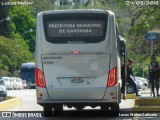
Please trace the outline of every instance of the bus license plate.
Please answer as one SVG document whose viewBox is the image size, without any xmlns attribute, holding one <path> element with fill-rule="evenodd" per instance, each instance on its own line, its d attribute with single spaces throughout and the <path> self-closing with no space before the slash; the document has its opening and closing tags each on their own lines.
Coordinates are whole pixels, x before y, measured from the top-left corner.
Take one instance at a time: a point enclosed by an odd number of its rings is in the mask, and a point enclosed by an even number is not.
<svg viewBox="0 0 160 120">
<path fill-rule="evenodd" d="M 84 81 L 84 79 L 82 78 L 76 77 L 71 79 L 71 83 L 83 83 Z"/>
</svg>

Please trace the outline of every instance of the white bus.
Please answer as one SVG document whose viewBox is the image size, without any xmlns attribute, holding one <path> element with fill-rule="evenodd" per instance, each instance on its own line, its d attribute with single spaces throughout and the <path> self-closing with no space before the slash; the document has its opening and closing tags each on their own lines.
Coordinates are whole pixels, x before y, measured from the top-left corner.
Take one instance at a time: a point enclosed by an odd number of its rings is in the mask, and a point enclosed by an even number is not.
<svg viewBox="0 0 160 120">
<path fill-rule="evenodd" d="M 119 104 L 121 100 L 121 93 L 120 89 L 121 85 L 120 56 L 120 41 L 115 16 L 113 12 L 104 10 L 55 10 L 51 11 L 46 11 L 42 12 L 37 15 L 36 42 L 36 77 L 37 103 L 44 107 L 44 115 L 51 113 L 53 107 L 54 108 L 54 112 L 63 110 L 63 104 L 70 108 L 74 107 L 79 110 L 84 108 L 85 106 L 89 106 L 93 107 L 100 106 L 103 111 L 108 109 L 112 110 L 119 111 Z"/>
</svg>

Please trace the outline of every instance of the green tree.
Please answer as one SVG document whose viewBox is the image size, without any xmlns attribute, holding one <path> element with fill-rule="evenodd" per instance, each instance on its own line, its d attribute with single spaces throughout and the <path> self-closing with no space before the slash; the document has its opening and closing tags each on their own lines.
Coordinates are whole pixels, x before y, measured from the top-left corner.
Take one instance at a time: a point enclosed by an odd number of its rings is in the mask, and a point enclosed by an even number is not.
<svg viewBox="0 0 160 120">
<path fill-rule="evenodd" d="M 129 47 L 130 51 L 134 51 L 134 53 L 138 54 L 135 56 L 138 56 L 142 58 L 143 60 L 142 53 L 144 57 L 149 56 L 150 56 L 150 53 L 148 48 L 150 47 L 150 42 L 145 40 L 145 36 L 147 32 L 151 31 L 160 24 L 160 8 L 159 10 L 160 5 L 155 6 L 151 5 L 149 6 L 136 6 L 130 7 L 131 17 L 131 27 L 128 33 L 128 39 Z M 158 54 L 158 50 L 160 49 L 160 42 L 158 41 L 156 41 L 154 45 L 155 45 L 154 53 L 157 54 Z"/>
<path fill-rule="evenodd" d="M 18 34 L 22 36 L 25 41 L 29 46 L 29 50 L 32 52 L 36 51 L 35 50 L 35 35 L 36 23 L 36 19 L 31 13 L 31 8 L 28 6 L 15 6 L 11 9 L 10 13 L 12 24 L 12 26 L 14 29 L 13 36 L 15 37 L 14 33 L 15 34 Z M 31 29 L 33 29 L 33 31 L 31 32 L 28 31 Z"/>
<path fill-rule="evenodd" d="M 0 22 L 0 35 L 6 36 L 7 37 L 11 37 L 11 30 L 12 32 L 10 21 L 9 21 L 3 20 L 5 21 Z M 9 12 L 11 8 L 11 6 L 3 5 L 5 1 L 6 2 L 9 0 L 0 0 L 0 20 L 2 20 L 8 17 L 9 16 Z"/>
<path fill-rule="evenodd" d="M 53 10 L 54 8 L 54 2 L 57 0 L 35 0 L 32 2 L 34 2 L 32 6 L 31 5 L 31 10 L 32 16 L 33 14 L 36 18 L 36 16 L 39 12 L 49 10 Z"/>
<path fill-rule="evenodd" d="M 17 40 L 19 43 L 19 47 L 16 47 L 17 43 L 16 45 L 16 40 L 11 39 L 1 36 L 0 37 L 0 68 L 1 72 L 0 73 L 5 73 L 2 75 L 12 75 L 14 73 L 15 69 L 18 70 L 19 70 L 19 69 L 21 65 L 21 63 L 26 62 L 28 62 L 33 61 L 34 57 L 33 59 L 33 54 L 29 51 L 29 47 L 28 46 L 23 39 L 22 37 L 17 34 L 16 33 L 16 38 L 20 38 Z"/>
<path fill-rule="evenodd" d="M 145 67 L 149 64 L 150 60 L 150 41 L 147 41 L 145 37 L 146 33 L 151 31 L 155 29 L 160 23 L 160 8 L 159 10 L 160 5 L 159 4 L 151 5 L 143 5 L 131 4 L 129 5 L 125 5 L 124 8 L 126 9 L 126 13 L 128 13 L 128 17 L 127 17 L 130 21 L 129 23 L 128 32 L 126 32 L 125 37 L 127 38 L 128 52 L 128 57 L 132 57 L 139 65 L 136 66 L 135 72 L 138 75 L 142 76 L 142 72 L 145 76 L 146 75 L 148 71 L 148 67 Z M 155 41 L 154 44 L 154 52 L 157 56 L 160 52 L 160 41 Z M 139 66 L 143 64 L 145 64 L 143 67 L 143 68 Z M 148 0 L 143 0 L 146 1 Z M 143 73 L 142 71 L 143 69 Z"/>
</svg>

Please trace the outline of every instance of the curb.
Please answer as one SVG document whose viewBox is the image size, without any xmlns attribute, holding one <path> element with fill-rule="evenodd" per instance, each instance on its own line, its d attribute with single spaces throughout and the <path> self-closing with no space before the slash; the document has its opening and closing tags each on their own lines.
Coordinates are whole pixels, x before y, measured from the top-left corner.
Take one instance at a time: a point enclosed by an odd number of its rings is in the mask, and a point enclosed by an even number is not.
<svg viewBox="0 0 160 120">
<path fill-rule="evenodd" d="M 133 99 L 137 98 L 136 94 L 126 94 L 125 100 L 126 99 Z M 121 99 L 123 99 L 123 95 L 121 93 Z"/>
<path fill-rule="evenodd" d="M 135 101 L 134 111 L 159 111 L 160 109 L 160 99 L 158 98 L 154 98 L 156 97 L 152 98 L 154 97 L 146 97 L 142 98 L 136 98 Z"/>
<path fill-rule="evenodd" d="M 0 111 L 6 111 L 11 108 L 19 106 L 22 104 L 22 99 L 17 97 L 8 96 L 7 99 L 7 100 L 0 102 Z"/>
<path fill-rule="evenodd" d="M 147 106 L 135 105 L 134 107 L 134 111 L 153 111 L 155 112 L 158 111 L 156 112 L 160 111 L 160 106 Z"/>
<path fill-rule="evenodd" d="M 126 99 L 133 99 L 137 98 L 136 94 L 126 94 Z"/>
</svg>

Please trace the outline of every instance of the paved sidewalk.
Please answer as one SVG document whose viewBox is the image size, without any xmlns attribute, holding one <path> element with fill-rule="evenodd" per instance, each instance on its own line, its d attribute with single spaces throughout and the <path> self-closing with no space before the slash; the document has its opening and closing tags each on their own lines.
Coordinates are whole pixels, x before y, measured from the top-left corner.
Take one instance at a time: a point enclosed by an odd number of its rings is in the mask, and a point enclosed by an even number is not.
<svg viewBox="0 0 160 120">
<path fill-rule="evenodd" d="M 152 97 L 151 90 L 151 88 L 148 88 L 145 90 L 140 91 L 141 97 Z M 155 96 L 156 94 L 156 89 L 155 91 Z M 160 89 L 159 92 L 160 94 Z M 157 97 L 156 95 L 155 97 Z M 159 95 L 158 97 L 160 97 Z"/>
</svg>

